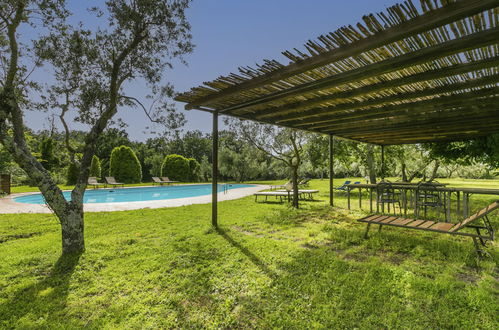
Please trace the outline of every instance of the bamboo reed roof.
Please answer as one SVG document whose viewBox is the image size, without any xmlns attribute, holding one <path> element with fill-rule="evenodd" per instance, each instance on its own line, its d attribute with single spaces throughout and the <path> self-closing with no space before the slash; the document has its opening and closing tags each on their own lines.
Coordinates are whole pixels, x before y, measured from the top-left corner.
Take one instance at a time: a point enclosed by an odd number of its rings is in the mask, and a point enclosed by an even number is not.
<svg viewBox="0 0 499 330">
<path fill-rule="evenodd" d="M 281 53 L 291 62 L 283 64 L 275 60 L 267 60 L 255 67 L 240 67 L 238 72 L 221 77 L 177 96 L 175 100 L 187 103 L 185 109 L 198 109 L 241 118 L 382 145 L 442 141 L 462 140 L 499 132 L 499 0 L 420 0 L 420 7 L 408 0 L 389 8 L 384 12 L 364 16 L 361 22 L 318 37 L 305 43 L 303 50 L 296 49 Z"/>
</svg>

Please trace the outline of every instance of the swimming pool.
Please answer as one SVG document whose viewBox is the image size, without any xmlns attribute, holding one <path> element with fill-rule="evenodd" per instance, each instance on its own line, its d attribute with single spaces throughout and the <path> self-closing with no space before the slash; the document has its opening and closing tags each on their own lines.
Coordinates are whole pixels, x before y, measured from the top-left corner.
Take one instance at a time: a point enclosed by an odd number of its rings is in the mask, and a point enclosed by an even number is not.
<svg viewBox="0 0 499 330">
<path fill-rule="evenodd" d="M 184 185 L 166 186 L 146 187 L 126 188 L 108 189 L 86 190 L 84 197 L 84 203 L 88 204 L 101 203 L 137 202 L 163 200 L 202 196 L 211 194 L 212 184 L 198 184 L 194 185 Z M 40 194 L 31 194 L 33 195 L 22 196 L 14 198 L 15 202 L 30 204 L 45 204 L 44 197 Z M 228 190 L 240 188 L 254 187 L 254 185 L 244 184 L 228 184 L 224 185 L 218 185 L 218 192 L 222 192 L 226 189 Z M 70 192 L 64 192 L 65 199 L 70 200 Z"/>
</svg>

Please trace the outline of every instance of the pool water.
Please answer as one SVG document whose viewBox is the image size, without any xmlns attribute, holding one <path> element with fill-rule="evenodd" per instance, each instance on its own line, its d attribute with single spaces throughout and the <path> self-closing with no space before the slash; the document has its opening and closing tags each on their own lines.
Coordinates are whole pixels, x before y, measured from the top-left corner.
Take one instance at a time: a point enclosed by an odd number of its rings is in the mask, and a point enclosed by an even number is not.
<svg viewBox="0 0 499 330">
<path fill-rule="evenodd" d="M 84 197 L 84 203 L 106 203 L 129 202 L 164 200 L 181 198 L 202 196 L 212 194 L 212 184 L 200 184 L 198 185 L 184 185 L 166 186 L 146 187 L 126 188 L 102 189 L 86 190 Z M 15 202 L 30 204 L 46 204 L 42 194 L 32 194 L 15 198 Z M 252 187 L 255 185 L 243 184 L 228 184 L 226 185 L 218 185 L 218 192 L 239 188 Z M 70 200 L 70 192 L 64 192 L 65 199 Z"/>
</svg>

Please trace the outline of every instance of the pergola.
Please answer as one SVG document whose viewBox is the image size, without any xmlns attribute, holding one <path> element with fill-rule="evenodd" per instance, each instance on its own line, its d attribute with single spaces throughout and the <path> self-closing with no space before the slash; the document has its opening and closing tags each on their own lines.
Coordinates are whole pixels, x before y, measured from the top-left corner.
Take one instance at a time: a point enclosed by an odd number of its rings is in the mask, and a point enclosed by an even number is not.
<svg viewBox="0 0 499 330">
<path fill-rule="evenodd" d="M 213 113 L 213 224 L 217 226 L 218 118 L 219 114 L 328 135 L 330 139 L 330 203 L 333 203 L 332 176 L 333 136 L 379 145 L 409 144 L 427 142 L 466 140 L 499 132 L 499 0 L 421 0 L 420 9 L 409 0 L 390 8 L 385 12 L 364 16 L 361 23 L 345 27 L 307 42 L 304 50 L 285 51 L 281 53 L 291 61 L 286 65 L 274 60 L 267 60 L 256 68 L 240 67 L 239 73 L 221 77 L 177 96 L 175 100 L 187 103 L 185 108 L 207 111 Z"/>
</svg>

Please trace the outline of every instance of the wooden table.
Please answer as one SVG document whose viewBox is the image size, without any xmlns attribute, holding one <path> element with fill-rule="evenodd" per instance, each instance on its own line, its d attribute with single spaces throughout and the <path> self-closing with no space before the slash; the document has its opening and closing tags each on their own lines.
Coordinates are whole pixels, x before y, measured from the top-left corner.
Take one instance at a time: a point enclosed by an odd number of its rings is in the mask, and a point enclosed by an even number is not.
<svg viewBox="0 0 499 330">
<path fill-rule="evenodd" d="M 446 221 L 450 221 L 451 199 L 451 194 L 455 193 L 457 197 L 457 214 L 461 213 L 461 194 L 463 195 L 462 204 L 462 214 L 463 218 L 467 218 L 469 215 L 469 198 L 471 194 L 488 195 L 495 195 L 499 196 L 499 189 L 481 188 L 467 188 L 447 187 L 448 184 L 436 183 L 434 184 L 424 185 L 424 190 L 429 191 L 437 191 L 443 193 L 445 197 L 446 209 Z M 370 212 L 373 212 L 372 199 L 373 201 L 373 191 L 379 186 L 376 184 L 347 184 L 347 195 L 348 209 L 351 209 L 351 197 L 350 192 L 354 189 L 359 189 L 359 207 L 362 208 L 362 188 L 369 189 L 370 199 Z M 406 191 L 414 191 L 421 187 L 421 184 L 402 182 L 395 182 L 390 185 L 395 189 L 404 191 L 404 197 Z M 404 208 L 406 211 L 407 204 L 406 206 L 407 199 L 403 200 L 404 204 Z"/>
</svg>

